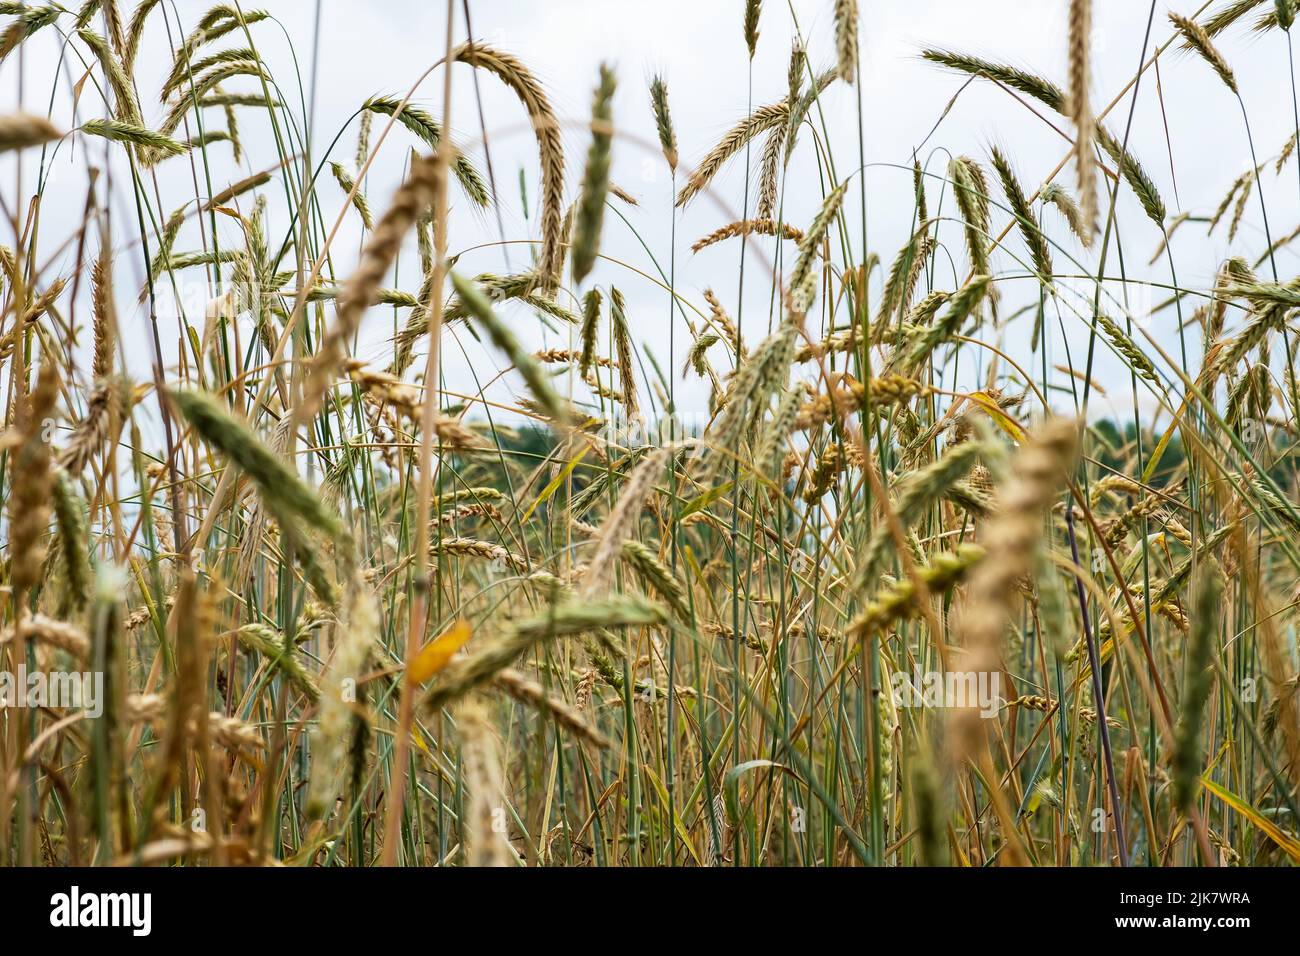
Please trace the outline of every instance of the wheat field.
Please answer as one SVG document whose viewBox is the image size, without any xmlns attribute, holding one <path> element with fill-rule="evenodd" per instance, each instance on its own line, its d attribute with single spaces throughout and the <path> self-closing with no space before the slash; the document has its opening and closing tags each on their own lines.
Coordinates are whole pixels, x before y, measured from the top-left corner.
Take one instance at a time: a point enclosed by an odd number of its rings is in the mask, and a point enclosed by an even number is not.
<svg viewBox="0 0 1300 956">
<path fill-rule="evenodd" d="M 353 89 L 341 127 L 317 123 L 313 16 L 378 17 L 380 4 L 302 4 L 289 61 L 281 19 L 244 5 L 91 0 L 79 5 L 0 3 L 0 81 L 14 105 L 0 120 L 0 864 L 30 866 L 1288 866 L 1300 862 L 1300 588 L 1296 352 L 1300 109 L 1291 58 L 1295 0 L 1139 4 L 1146 33 L 1123 37 L 1128 76 L 1097 75 L 1093 0 L 1053 0 L 1064 25 L 1032 68 L 992 52 L 911 43 L 907 61 L 941 84 L 944 99 L 913 104 L 929 134 L 882 144 L 862 97 L 864 65 L 880 42 L 871 3 L 817 0 L 818 31 L 806 33 L 792 3 L 727 3 L 729 35 L 682 37 L 745 81 L 745 108 L 611 58 L 578 89 L 555 90 L 508 41 L 472 32 L 482 0 L 431 5 L 439 29 L 395 93 Z M 1196 75 L 1224 118 L 1171 135 L 1161 110 L 1181 75 Z M 995 105 L 975 146 L 944 126 L 976 93 Z M 1050 139 L 1056 167 L 1024 159 L 1002 122 Z M 686 101 L 721 124 L 712 142 L 673 123 Z M 1177 169 L 1213 166 L 1214 194 L 1178 193 Z M 1240 81 L 1233 64 L 1264 58 L 1271 84 Z M 1252 129 L 1253 112 L 1282 104 L 1287 126 Z M 677 281 L 686 261 L 708 262 L 708 283 Z M 619 182 L 629 161 L 653 170 L 646 182 Z"/>
</svg>

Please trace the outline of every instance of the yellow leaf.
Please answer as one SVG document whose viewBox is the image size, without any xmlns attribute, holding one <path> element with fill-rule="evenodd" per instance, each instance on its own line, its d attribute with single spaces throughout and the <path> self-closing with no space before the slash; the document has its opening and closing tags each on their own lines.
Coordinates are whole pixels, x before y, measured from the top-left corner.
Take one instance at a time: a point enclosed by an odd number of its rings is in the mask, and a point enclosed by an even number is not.
<svg viewBox="0 0 1300 956">
<path fill-rule="evenodd" d="M 412 726 L 410 738 L 417 748 L 429 757 L 433 756 L 424 738 L 418 727 Z"/>
<path fill-rule="evenodd" d="M 423 683 L 446 667 L 456 653 L 471 637 L 472 631 L 468 622 L 459 619 L 451 628 L 428 643 L 419 650 L 407 667 L 406 674 L 408 680 L 415 684 Z"/>
<path fill-rule="evenodd" d="M 573 459 L 569 461 L 564 469 L 551 480 L 538 497 L 530 505 L 520 520 L 521 523 L 526 522 L 540 505 L 550 498 L 587 454 L 591 447 L 585 446 Z"/>
<path fill-rule="evenodd" d="M 733 483 L 728 481 L 703 493 L 686 504 L 678 516 L 679 520 L 702 510 L 720 498 L 730 490 Z"/>
<path fill-rule="evenodd" d="M 1245 817 L 1265 834 L 1296 862 L 1300 862 L 1300 840 L 1285 831 L 1264 816 L 1255 808 L 1230 791 L 1203 776 L 1202 782 L 1206 789 Z"/>
<path fill-rule="evenodd" d="M 704 862 L 696 850 L 690 837 L 689 832 L 679 814 L 674 813 L 673 824 L 679 838 L 697 865 L 703 866 Z M 648 779 L 652 782 L 661 802 L 666 806 L 669 802 L 669 797 L 666 789 L 662 782 L 649 765 L 642 763 L 642 770 Z"/>
<path fill-rule="evenodd" d="M 1018 443 L 1026 438 L 1024 430 L 1019 424 L 1004 413 L 995 400 L 984 391 L 978 391 L 967 396 L 969 400 L 981 407 L 997 426 Z"/>
<path fill-rule="evenodd" d="M 1187 399 L 1184 399 L 1179 409 L 1174 415 L 1168 428 L 1158 442 L 1143 473 L 1141 480 L 1144 484 L 1148 483 L 1158 466 L 1173 436 L 1179 425 L 1184 411 L 1187 407 Z"/>
<path fill-rule="evenodd" d="M 73 86 L 73 105 L 75 106 L 79 101 L 83 88 L 92 75 L 91 71 L 87 70 L 80 80 Z"/>
</svg>

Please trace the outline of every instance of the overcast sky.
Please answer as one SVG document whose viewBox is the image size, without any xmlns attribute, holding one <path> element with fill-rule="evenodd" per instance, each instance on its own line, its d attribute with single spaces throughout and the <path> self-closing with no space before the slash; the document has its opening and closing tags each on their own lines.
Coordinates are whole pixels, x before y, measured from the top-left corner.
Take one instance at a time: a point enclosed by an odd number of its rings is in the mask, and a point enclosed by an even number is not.
<svg viewBox="0 0 1300 956">
<path fill-rule="evenodd" d="M 645 87 L 655 72 L 666 78 L 685 171 L 749 109 L 784 97 L 788 56 L 796 32 L 804 37 L 815 69 L 833 63 L 832 0 L 765 1 L 752 77 L 741 26 L 742 0 L 546 0 L 470 0 L 474 38 L 518 55 L 536 73 L 564 121 L 569 199 L 575 193 L 589 134 L 583 129 L 599 64 L 607 60 L 617 70 L 615 180 L 642 204 L 607 218 L 604 252 L 653 277 L 669 266 L 671 182 L 657 153 L 641 146 L 656 140 Z M 841 179 L 858 168 L 858 100 L 865 120 L 868 243 L 887 265 L 906 239 L 913 217 L 909 167 L 913 150 L 927 139 L 922 159 L 936 176 L 943 174 L 949 152 L 985 160 L 992 142 L 1009 152 L 1027 189 L 1035 189 L 1066 155 L 1065 125 L 1049 113 L 1039 117 L 989 83 L 972 83 L 945 114 L 963 79 L 918 59 L 924 46 L 948 47 L 1011 63 L 1064 83 L 1067 0 L 861 0 L 862 90 L 838 83 L 824 95 L 821 108 Z M 352 166 L 358 106 L 373 93 L 404 93 L 444 52 L 446 7 L 430 0 L 266 0 L 274 19 L 252 29 L 285 100 L 300 118 L 315 83 L 313 153 L 318 162 L 338 134 L 331 157 Z M 1171 213 L 1209 214 L 1250 161 L 1237 103 L 1203 61 L 1172 51 L 1143 77 L 1129 142 L 1161 190 Z M 477 85 L 501 201 L 501 223 L 455 199 L 450 242 L 463 273 L 518 271 L 527 261 L 527 246 L 498 243 L 536 237 L 538 166 L 533 137 L 516 98 L 492 76 L 480 72 Z M 1295 128 L 1284 35 L 1257 37 L 1239 27 L 1220 39 L 1246 101 L 1260 161 L 1274 154 Z M 699 307 L 703 288 L 714 285 L 730 310 L 737 308 L 737 242 L 691 256 L 689 243 L 740 214 L 744 179 L 743 158 L 716 180 L 715 196 L 693 202 L 677 219 L 676 286 Z M 0 85 L 11 107 L 18 99 L 21 66 L 23 106 L 73 125 L 71 88 L 85 70 L 52 29 L 0 67 Z M 1140 0 L 1096 0 L 1093 99 L 1100 110 L 1119 93 L 1139 64 L 1150 5 Z M 43 211 L 42 248 L 55 274 L 70 267 L 70 252 L 59 248 L 79 225 L 85 190 L 83 139 L 60 149 Z M 1262 251 L 1263 222 L 1253 200 L 1233 249 L 1223 228 L 1207 239 L 1204 225 L 1188 224 L 1173 241 L 1180 283 L 1205 288 L 1225 255 Z M 666 363 L 669 319 L 666 293 L 632 268 L 602 264 L 587 282 L 618 284 L 629 300 L 635 335 Z M 156 98 L 178 30 L 188 32 L 209 3 L 179 0 L 168 5 L 171 39 L 158 16 L 150 23 L 137 74 L 147 120 L 163 115 Z M 824 191 L 810 137 L 805 131 L 785 182 L 784 218 L 802 228 L 815 215 Z M 1119 205 L 1128 275 L 1168 283 L 1168 265 L 1146 266 L 1160 236 L 1125 189 Z M 214 151 L 213 189 L 276 161 L 266 119 L 244 110 L 245 159 L 239 167 L 220 146 Z M 456 67 L 451 123 L 456 139 L 484 164 L 474 73 Z M 1295 166 L 1263 179 L 1274 238 L 1292 231 L 1300 214 Z M 413 139 L 395 129 L 365 183 L 372 208 L 385 207 Z M 745 300 L 746 328 L 756 336 L 766 327 L 768 290 L 763 264 L 771 243 L 754 243 Z M 499 363 L 462 334 L 466 352 L 451 343 L 445 350 L 449 387 L 461 389 Z M 167 212 L 195 194 L 188 161 L 177 158 L 160 168 L 159 185 Z M 355 264 L 361 231 L 350 214 L 334 246 L 333 266 L 341 277 Z M 379 360 L 393 319 L 378 309 L 367 321 L 361 357 Z M 1150 47 L 1169 39 L 1166 10 L 1192 14 L 1200 4 L 1157 2 Z M 419 86 L 414 101 L 440 115 L 443 72 L 437 69 Z M 1053 227 L 1058 271 L 1067 271 L 1070 255 L 1089 261 L 1064 230 Z M 964 265 L 959 232 L 950 226 L 953 263 L 935 282 L 949 289 Z M 1172 311 L 1158 317 L 1152 329 L 1164 348 L 1176 348 Z M 320 190 L 329 224 L 338 213 L 344 196 L 327 180 Z M 994 267 L 1013 270 L 1024 249 L 1014 237 Z M 129 192 L 117 190 L 113 215 L 128 222 L 135 212 Z M 394 281 L 411 292 L 420 284 L 412 255 Z M 146 325 L 138 318 L 122 335 L 137 337 L 136 359 L 147 354 Z M 85 89 L 77 110 L 81 120 L 101 115 L 102 105 Z M 139 252 L 119 264 L 124 286 L 139 282 Z M 13 203 L 13 159 L 0 164 L 5 202 Z M 1108 119 L 1123 134 L 1132 102 L 1126 96 Z M 1097 378 L 1114 383 L 1121 366 L 1102 357 Z M 1297 272 L 1294 251 L 1277 259 L 1284 280 Z M 287 209 L 272 205 L 273 234 L 288 227 Z M 1024 330 L 1012 328 L 1008 348 L 1024 357 Z M 1077 348 L 1082 326 L 1066 312 L 1066 335 Z M 1130 412 L 1126 375 L 1121 376 L 1116 408 Z M 524 221 L 520 193 L 521 172 L 534 220 Z M 1029 285 L 1009 283 L 1004 293 L 1012 306 Z M 456 38 L 466 36 L 460 0 L 456 0 Z M 859 200 L 856 185 L 846 205 L 856 222 Z M 699 384 L 688 384 L 681 395 L 702 401 Z M 246 77 L 225 89 L 255 89 Z M 677 326 L 679 367 L 685 328 Z M 1059 179 L 1073 189 L 1069 168 Z"/>
</svg>

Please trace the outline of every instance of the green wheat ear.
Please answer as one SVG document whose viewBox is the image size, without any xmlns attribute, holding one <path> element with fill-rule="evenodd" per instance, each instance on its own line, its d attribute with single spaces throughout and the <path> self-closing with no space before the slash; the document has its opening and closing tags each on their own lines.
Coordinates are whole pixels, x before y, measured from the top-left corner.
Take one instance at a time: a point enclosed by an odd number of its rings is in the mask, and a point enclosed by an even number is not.
<svg viewBox="0 0 1300 956">
<path fill-rule="evenodd" d="M 233 462 L 257 486 L 268 506 L 282 518 L 299 519 L 311 527 L 320 529 L 337 541 L 344 541 L 349 537 L 338 517 L 326 508 L 320 499 L 298 476 L 283 459 L 270 450 L 247 426 L 232 415 L 209 394 L 191 390 L 175 390 L 169 394 L 184 418 L 196 432 Z"/>
<path fill-rule="evenodd" d="M 1212 666 L 1219 631 L 1220 600 L 1223 584 L 1217 567 L 1208 562 L 1203 568 L 1196 594 L 1193 625 L 1187 656 L 1186 679 L 1180 717 L 1176 728 L 1173 756 L 1173 776 L 1174 804 L 1181 811 L 1187 811 L 1195 797 L 1204 754 L 1202 723 L 1214 679 Z"/>
<path fill-rule="evenodd" d="M 613 628 L 663 626 L 669 616 L 662 606 L 635 596 L 621 596 L 602 600 L 586 600 L 564 603 L 517 622 L 502 636 L 496 639 L 471 656 L 455 660 L 441 674 L 438 682 L 424 698 L 422 706 L 434 712 L 463 697 L 493 678 L 527 651 L 542 642 Z"/>
<path fill-rule="evenodd" d="M 187 151 L 187 146 L 161 133 L 136 125 L 122 121 L 101 119 L 88 121 L 81 125 L 80 131 L 87 134 L 148 149 L 156 150 L 167 155 L 178 155 Z"/>
<path fill-rule="evenodd" d="M 662 151 L 670 169 L 675 173 L 679 160 L 677 138 L 670 114 L 667 85 L 662 76 L 656 74 L 652 79 L 649 90 L 657 133 Z"/>
</svg>

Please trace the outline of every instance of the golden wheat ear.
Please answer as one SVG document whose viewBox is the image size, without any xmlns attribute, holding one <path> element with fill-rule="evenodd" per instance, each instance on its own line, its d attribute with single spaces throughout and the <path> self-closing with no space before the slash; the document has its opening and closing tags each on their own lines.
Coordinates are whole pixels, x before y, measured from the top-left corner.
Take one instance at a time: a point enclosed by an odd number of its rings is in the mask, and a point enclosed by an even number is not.
<svg viewBox="0 0 1300 956">
<path fill-rule="evenodd" d="M 42 117 L 23 113 L 0 116 L 0 153 L 24 149 L 44 144 L 61 138 L 63 134 L 55 125 Z"/>
</svg>

